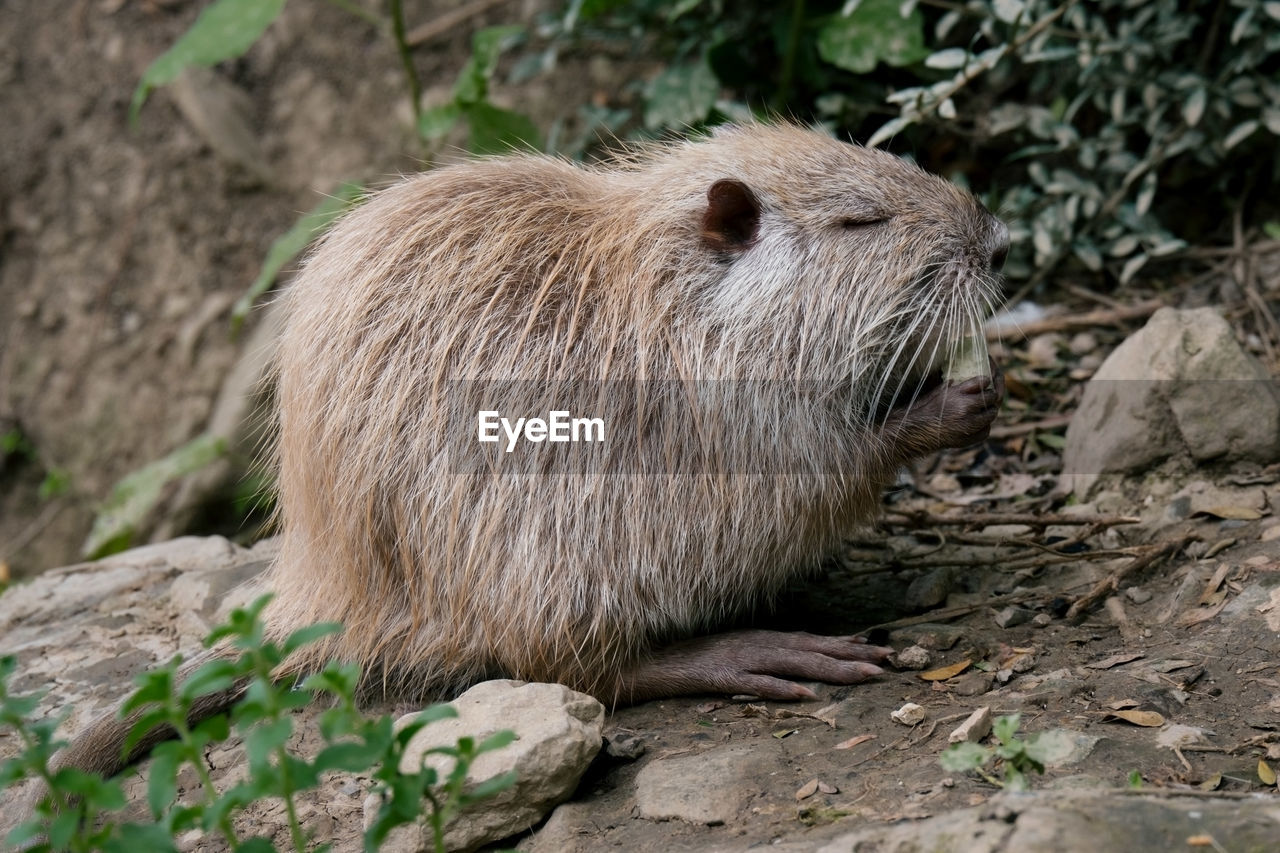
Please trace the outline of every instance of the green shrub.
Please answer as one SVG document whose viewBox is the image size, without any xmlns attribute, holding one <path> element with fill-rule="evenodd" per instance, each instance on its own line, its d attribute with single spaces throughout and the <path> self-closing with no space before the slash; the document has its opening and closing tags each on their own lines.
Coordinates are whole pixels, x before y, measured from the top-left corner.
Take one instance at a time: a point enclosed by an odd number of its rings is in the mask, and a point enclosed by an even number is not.
<svg viewBox="0 0 1280 853">
<path fill-rule="evenodd" d="M 1275 213 L 1280 104 L 1280 4 L 1271 0 L 1076 0 L 1062 4 L 1048 0 L 793 0 L 788 4 L 711 0 L 572 0 L 552 27 L 558 42 L 552 49 L 642 36 L 645 50 L 665 58 L 668 68 L 643 89 L 644 109 L 630 124 L 647 135 L 718 122 L 743 114 L 782 113 L 876 145 L 885 145 L 980 191 L 1011 226 L 1014 245 L 1006 270 L 1012 278 L 1043 277 L 1066 261 L 1127 283 L 1148 261 L 1215 238 L 1237 208 L 1262 223 Z"/>
<path fill-rule="evenodd" d="M 8 685 L 17 665 L 12 657 L 0 659 L 0 726 L 14 730 L 23 746 L 17 755 L 0 764 L 0 791 L 26 778 L 40 779 L 49 790 L 32 819 L 16 829 L 6 841 L 11 844 L 30 843 L 30 851 L 176 851 L 176 837 L 194 828 L 222 836 L 233 850 L 249 853 L 275 850 L 268 838 L 238 838 L 231 821 L 236 812 L 259 800 L 278 797 L 285 804 L 293 851 L 312 849 L 295 807 L 297 794 L 318 786 L 325 771 L 368 773 L 384 795 L 381 810 L 364 837 L 365 850 L 376 850 L 392 828 L 418 820 L 424 804 L 437 849 L 443 850 L 443 826 L 458 811 L 512 784 L 513 774 L 499 776 L 471 789 L 465 786 L 467 772 L 477 755 L 505 746 L 514 736 L 505 730 L 479 743 L 463 737 L 454 746 L 429 751 L 452 758 L 452 769 L 443 780 L 431 766 L 405 773 L 400 766 L 407 744 L 417 731 L 436 720 L 457 715 L 452 707 L 438 704 L 420 713 L 412 724 L 394 732 L 390 716 L 366 717 L 356 708 L 354 698 L 359 676 L 357 668 L 333 664 L 297 685 L 277 682 L 271 674 L 289 652 L 341 629 L 335 624 L 317 625 L 294 632 L 281 645 L 265 640 L 260 614 L 270 597 L 262 597 L 247 609 L 238 609 L 207 638 L 206 645 L 227 641 L 239 654 L 235 659 L 213 659 L 179 683 L 177 659 L 138 678 L 139 688 L 124 704 L 123 712 L 138 711 L 141 716 L 131 731 L 125 752 L 153 727 L 169 725 L 177 737 L 156 747 L 148 768 L 147 799 L 149 822 L 124 822 L 118 814 L 126 805 L 121 783 L 69 767 L 51 771 L 49 762 L 62 743 L 55 738 L 60 718 L 35 719 L 37 697 L 11 695 Z M 250 772 L 247 779 L 220 792 L 214 787 L 203 757 L 207 745 L 229 738 L 232 728 L 243 737 Z M 325 745 L 312 760 L 293 754 L 286 745 L 293 732 L 292 711 L 324 696 L 332 705 L 320 715 L 319 728 Z M 186 720 L 193 701 L 247 680 L 249 687 L 230 712 L 189 726 Z M 181 803 L 177 796 L 177 774 L 189 764 L 202 782 L 199 800 Z"/>
</svg>

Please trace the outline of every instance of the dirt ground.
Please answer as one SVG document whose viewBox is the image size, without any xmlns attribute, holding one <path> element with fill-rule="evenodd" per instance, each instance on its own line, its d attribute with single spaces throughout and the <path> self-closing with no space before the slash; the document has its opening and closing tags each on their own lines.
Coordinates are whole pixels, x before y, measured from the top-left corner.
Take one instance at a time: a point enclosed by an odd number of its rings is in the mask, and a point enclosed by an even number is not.
<svg viewBox="0 0 1280 853">
<path fill-rule="evenodd" d="M 192 439 L 207 427 L 220 390 L 262 315 L 258 310 L 240 336 L 231 335 L 230 307 L 254 279 L 272 241 L 346 179 L 380 186 L 438 156 L 453 157 L 466 138 L 456 135 L 429 152 L 414 138 L 406 83 L 392 44 L 368 25 L 325 0 L 294 1 L 245 57 L 216 70 L 251 138 L 246 157 L 218 155 L 195 114 L 181 110 L 172 90 L 160 89 L 143 107 L 137 127 L 128 126 L 129 101 L 144 69 L 191 25 L 202 5 L 194 0 L 70 0 L 54 9 L 39 0 L 13 0 L 0 7 L 0 294 L 0 435 L 18 428 L 33 450 L 0 466 L 0 562 L 16 577 L 77 560 L 97 506 L 121 477 Z M 574 133 L 577 105 L 601 99 L 617 103 L 631 97 L 634 68 L 624 56 L 565 56 L 554 71 L 513 88 L 498 80 L 491 97 L 529 113 L 543 129 L 561 120 L 565 133 Z M 471 33 L 486 25 L 534 22 L 549 3 L 512 1 L 485 9 L 420 45 L 414 54 L 427 106 L 444 102 L 469 51 Z M 410 26 L 431 22 L 456 5 L 448 0 L 410 0 L 403 5 Z M 52 471 L 66 488 L 54 497 L 41 496 L 40 487 Z M 253 448 L 247 448 L 231 475 L 243 476 Z"/>
<path fill-rule="evenodd" d="M 1075 763 L 1049 769 L 1034 786 L 1126 787 L 1137 777 L 1152 791 L 1196 788 L 1212 798 L 1266 790 L 1257 763 L 1280 761 L 1280 467 L 1228 464 L 1197 471 L 1170 465 L 1145 475 L 1106 481 L 1091 497 L 1067 501 L 1057 490 L 1057 439 L 1093 366 L 1146 316 L 1123 312 L 1006 346 L 998 355 L 1010 376 L 1010 405 L 985 447 L 924 462 L 886 501 L 885 521 L 852 540 L 825 576 L 791 590 L 757 625 L 831 633 L 869 630 L 898 647 L 932 643 L 926 671 L 969 662 L 951 679 L 923 680 L 919 671 L 893 671 L 857 688 L 816 687 L 820 701 L 792 705 L 700 698 L 652 703 L 613 714 L 609 731 L 636 733 L 646 750 L 637 760 L 600 757 L 554 830 L 583 850 L 697 850 L 814 843 L 867 823 L 916 819 L 984 801 L 996 790 L 982 779 L 945 771 L 936 762 L 951 730 L 976 707 L 1021 714 L 1025 733 L 1064 729 L 1099 740 Z M 189 25 L 200 5 L 182 0 L 71 0 L 54 13 L 39 0 L 8 0 L 0 12 L 0 336 L 0 432 L 17 426 L 35 450 L 0 471 L 0 558 L 16 576 L 75 561 L 97 504 L 121 476 L 201 433 L 245 338 L 229 335 L 229 308 L 255 275 L 271 241 L 344 178 L 379 182 L 417 167 L 426 155 L 409 135 L 404 84 L 388 43 L 328 2 L 298 0 L 244 59 L 219 72 L 242 92 L 269 176 L 265 181 L 218 156 L 164 90 L 151 97 L 135 130 L 126 123 L 128 100 L 143 69 Z M 763 758 L 739 782 L 752 804 L 719 826 L 646 819 L 638 813 L 634 780 L 648 762 L 701 752 L 727 744 L 747 744 Z M 525 109 L 543 127 L 592 97 L 624 102 L 639 68 L 620 57 L 568 56 L 553 74 L 496 95 Z M 1142 304 L 1155 296 L 1179 305 L 1222 304 L 1247 340 L 1250 322 L 1226 270 L 1207 278 L 1192 269 L 1182 290 L 1178 279 L 1100 300 L 1078 288 L 1058 293 L 1075 313 Z M 475 26 L 531 20 L 540 4 L 512 2 L 484 13 L 417 51 L 429 102 L 448 91 Z M 350 845 L 359 834 L 360 796 L 336 778 L 309 805 L 317 839 Z M 906 701 L 924 706 L 925 721 L 910 729 L 889 718 Z M 1113 577 L 1117 580 L 1077 619 L 1068 604 Z M 411 21 L 429 21 L 452 3 L 406 2 Z M 37 494 L 50 471 L 66 471 L 68 490 L 50 498 Z M 1164 724 L 1143 727 L 1114 712 L 1158 712 Z M 247 818 L 261 828 L 283 830 L 282 818 L 267 811 Z M 235 772 L 233 748 L 210 759 L 221 776 Z M 118 695 L 120 674 L 94 688 L 99 699 Z M 1022 517 L 1029 513 L 1069 514 L 1051 524 Z M 1051 370 L 1041 363 L 1045 346 L 1063 357 Z M 548 836 L 519 844 L 569 849 Z M 1006 605 L 1027 610 L 996 621 Z M 824 788 L 799 798 L 812 779 Z"/>
</svg>

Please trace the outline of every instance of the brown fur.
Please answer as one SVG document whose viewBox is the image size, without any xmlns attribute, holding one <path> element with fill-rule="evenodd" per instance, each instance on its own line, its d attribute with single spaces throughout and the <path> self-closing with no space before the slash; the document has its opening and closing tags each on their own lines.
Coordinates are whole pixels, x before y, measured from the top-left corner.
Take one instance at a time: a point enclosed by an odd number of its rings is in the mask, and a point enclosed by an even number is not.
<svg viewBox="0 0 1280 853">
<path fill-rule="evenodd" d="M 946 408 L 912 409 L 919 378 L 940 362 L 950 341 L 972 331 L 995 290 L 991 262 L 1007 235 L 969 194 L 889 154 L 848 145 L 797 127 L 756 125 L 727 130 L 708 139 L 658 146 L 604 166 L 584 167 L 536 155 L 487 159 L 417 175 L 373 196 L 328 232 L 284 297 L 287 322 L 280 344 L 278 473 L 283 543 L 268 582 L 277 595 L 267 614 L 277 635 L 318 620 L 341 620 L 347 629 L 289 662 L 290 670 L 308 672 L 332 656 L 363 665 L 371 687 L 436 698 L 492 675 L 561 682 L 613 701 L 681 689 L 681 675 L 639 689 L 625 677 L 665 644 L 707 631 L 816 566 L 850 528 L 874 513 L 880 490 L 904 459 L 978 433 Z M 473 424 L 485 381 L 526 379 L 523 415 L 545 412 L 565 389 L 593 402 L 584 412 L 609 423 L 609 450 L 588 468 L 574 468 L 570 451 L 548 455 L 538 476 L 459 468 L 460 441 L 441 441 L 458 423 Z M 680 407 L 720 381 L 741 383 L 721 401 L 687 406 L 688 420 L 656 425 L 646 413 Z M 651 401 L 599 389 L 633 387 L 644 379 Z"/>
</svg>

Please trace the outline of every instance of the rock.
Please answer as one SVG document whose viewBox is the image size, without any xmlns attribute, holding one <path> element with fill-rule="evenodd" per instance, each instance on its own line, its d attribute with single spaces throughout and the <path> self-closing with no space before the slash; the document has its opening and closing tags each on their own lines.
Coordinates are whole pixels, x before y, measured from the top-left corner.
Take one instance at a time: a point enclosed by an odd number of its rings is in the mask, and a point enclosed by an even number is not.
<svg viewBox="0 0 1280 853">
<path fill-rule="evenodd" d="M 701 753 L 651 761 L 642 768 L 636 778 L 636 803 L 640 815 L 651 820 L 679 820 L 708 825 L 724 824 L 734 820 L 757 792 L 750 787 L 750 780 L 775 768 L 777 757 L 756 745 L 732 745 L 718 747 Z"/>
<path fill-rule="evenodd" d="M 1011 605 L 1004 608 L 995 615 L 994 620 L 999 627 L 1006 629 L 1030 622 L 1036 615 L 1036 611 Z"/>
<path fill-rule="evenodd" d="M 923 707 L 915 703 L 908 702 L 890 714 L 891 718 L 894 721 L 907 726 L 914 726 L 926 719 L 927 713 Z"/>
<path fill-rule="evenodd" d="M 918 645 L 912 645 L 892 656 L 889 661 L 899 669 L 915 671 L 923 670 L 930 665 L 932 658 L 929 651 Z"/>
<path fill-rule="evenodd" d="M 1036 744 L 1037 755 L 1044 763 L 1046 767 L 1061 767 L 1075 764 L 1085 759 L 1093 750 L 1102 738 L 1062 728 L 1056 728 L 1033 734 L 1028 738 Z"/>
<path fill-rule="evenodd" d="M 951 648 L 968 634 L 964 627 L 934 623 L 922 623 L 917 625 L 903 627 L 890 632 L 889 641 L 892 645 L 914 644 L 931 651 L 943 651 Z"/>
<path fill-rule="evenodd" d="M 909 585 L 904 597 L 904 607 L 909 612 L 920 612 L 936 607 L 946 601 L 954 586 L 954 575 L 951 569 L 944 567 L 929 571 L 915 578 Z"/>
<path fill-rule="evenodd" d="M 948 740 L 951 744 L 966 742 L 975 743 L 980 741 L 990 733 L 992 726 L 991 708 L 987 705 L 977 709 L 958 727 L 949 734 Z"/>
<path fill-rule="evenodd" d="M 455 744 L 460 737 L 469 736 L 481 740 L 504 729 L 514 730 L 517 739 L 506 747 L 480 755 L 471 766 L 467 781 L 471 786 L 513 770 L 516 775 L 515 784 L 457 815 L 445 828 L 445 845 L 448 850 L 473 850 L 534 826 L 556 805 L 569 797 L 601 746 L 604 709 L 598 700 L 560 685 L 498 680 L 480 683 L 449 703 L 458 710 L 458 718 L 436 721 L 414 735 L 401 764 L 407 771 L 427 761 L 443 775 L 451 771 L 452 763 L 446 756 L 425 754 L 430 748 Z M 422 823 L 394 830 L 381 849 L 393 853 L 434 850 L 430 828 Z M 372 825 L 382 801 L 375 794 L 365 800 L 364 827 Z M 414 718 L 410 714 L 395 723 L 400 729 Z"/>
<path fill-rule="evenodd" d="M 1155 313 L 1147 325 L 1124 341 L 1099 368 L 1085 388 L 1083 398 L 1069 426 L 1063 456 L 1064 481 L 1078 493 L 1087 493 L 1101 473 L 1142 470 L 1159 461 L 1183 452 L 1196 462 L 1214 459 L 1274 460 L 1280 448 L 1280 392 L 1264 367 L 1238 345 L 1228 323 L 1214 309 L 1177 310 L 1166 307 Z"/>
<path fill-rule="evenodd" d="M 1070 352 L 1074 355 L 1079 356 L 1083 356 L 1094 351 L 1098 346 L 1098 341 L 1095 335 L 1087 331 L 1083 331 L 1076 334 L 1070 338 L 1067 345 Z"/>
<path fill-rule="evenodd" d="M 1093 851 L 1097 853 L 1171 849 L 1194 837 L 1211 837 L 1219 850 L 1274 850 L 1280 807 L 1266 800 L 1226 801 L 1187 797 L 1118 796 L 1112 793 L 1083 790 L 1058 790 L 1023 794 L 998 793 L 982 806 L 943 814 L 923 820 L 863 826 L 816 849 L 816 853 L 847 853 L 854 850 L 872 850 L 889 853 L 926 850 L 953 853 L 1000 853 L 1007 851 Z"/>
<path fill-rule="evenodd" d="M 605 746 L 606 752 L 610 757 L 627 761 L 636 760 L 645 754 L 647 747 L 643 738 L 633 732 L 615 729 L 605 734 Z"/>
</svg>

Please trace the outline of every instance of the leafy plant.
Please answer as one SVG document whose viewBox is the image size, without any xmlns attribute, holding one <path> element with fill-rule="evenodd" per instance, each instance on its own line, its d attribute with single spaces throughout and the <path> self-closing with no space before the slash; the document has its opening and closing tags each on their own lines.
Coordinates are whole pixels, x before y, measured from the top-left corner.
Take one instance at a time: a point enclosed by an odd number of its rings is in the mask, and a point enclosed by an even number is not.
<svg viewBox="0 0 1280 853">
<path fill-rule="evenodd" d="M 232 822 L 236 812 L 257 801 L 276 797 L 284 803 L 292 851 L 308 850 L 310 842 L 295 805 L 298 793 L 317 787 L 324 772 L 339 771 L 369 774 L 383 795 L 382 807 L 364 838 L 365 850 L 375 850 L 393 828 L 418 820 L 425 804 L 436 847 L 442 851 L 444 827 L 455 813 L 511 785 L 513 774 L 500 775 L 468 789 L 466 776 L 475 757 L 508 744 L 514 736 L 506 730 L 478 743 L 469 737 L 428 752 L 451 758 L 451 770 L 443 777 L 431 766 L 402 770 L 405 750 L 413 736 L 430 722 L 457 715 L 448 704 L 429 707 L 411 724 L 395 732 L 390 716 L 364 717 L 353 700 L 359 679 L 358 669 L 334 663 L 297 685 L 279 682 L 272 674 L 288 654 L 341 629 L 337 624 L 320 624 L 296 631 L 279 645 L 266 639 L 260 614 L 270 598 L 264 596 L 247 608 L 236 610 L 206 638 L 206 645 L 224 644 L 239 655 L 211 659 L 179 683 L 179 658 L 139 678 L 139 688 L 125 703 L 122 710 L 139 714 L 124 750 L 127 755 L 139 739 L 158 726 L 169 726 L 177 737 L 154 748 L 148 772 L 147 801 L 151 821 L 136 823 L 118 820 L 126 802 L 120 782 L 70 768 L 50 770 L 52 754 L 63 744 L 54 738 L 59 718 L 34 719 L 37 697 L 12 695 L 7 687 L 17 665 L 12 657 L 0 659 L 0 725 L 15 730 L 23 746 L 16 756 L 0 764 L 0 790 L 28 777 L 41 780 L 48 790 L 33 819 L 17 828 L 6 841 L 32 851 L 177 851 L 175 838 L 193 829 L 221 835 L 233 850 L 251 853 L 276 849 L 266 837 L 239 838 Z M 206 747 L 229 737 L 233 728 L 243 737 L 249 768 L 248 778 L 220 792 L 215 788 L 203 758 Z M 319 726 L 325 746 L 310 760 L 292 753 L 287 744 L 293 732 L 292 711 L 324 695 L 333 705 L 321 714 Z M 187 722 L 194 701 L 239 686 L 244 694 L 227 715 L 217 715 L 191 727 Z M 189 764 L 202 782 L 196 800 L 181 803 L 177 796 L 178 773 Z"/>
<path fill-rule="evenodd" d="M 940 755 L 939 763 L 947 770 L 953 772 L 974 772 L 991 784 L 1012 791 L 1024 791 L 1029 789 L 1028 774 L 1033 771 L 1041 775 L 1044 771 L 1044 753 L 1039 747 L 1038 736 L 1034 735 L 1024 741 L 1016 735 L 1020 724 L 1020 714 L 997 717 L 992 726 L 992 733 L 996 741 L 995 746 L 985 746 L 975 743 L 961 743 L 950 746 Z M 997 776 L 985 769 L 994 760 L 998 765 L 998 769 L 1002 776 Z"/>
<path fill-rule="evenodd" d="M 495 71 L 500 53 L 523 37 L 523 28 L 518 26 L 502 26 L 482 29 L 473 36 L 471 56 L 459 74 L 454 87 L 451 101 L 423 112 L 418 119 L 418 131 L 424 139 L 437 139 L 445 135 L 460 121 L 466 121 L 470 134 L 470 151 L 477 154 L 506 153 L 517 148 L 531 148 L 536 150 L 542 147 L 541 136 L 532 121 L 526 115 L 498 107 L 488 100 L 489 83 Z"/>
<path fill-rule="evenodd" d="M 1191 242 L 1206 242 L 1237 212 L 1275 219 L 1277 162 L 1270 154 L 1280 133 L 1280 3 L 1263 0 L 1148 0 L 964 0 L 793 0 L 788 4 L 694 0 L 670 4 L 650 0 L 570 0 L 553 32 L 565 44 L 644 38 L 644 51 L 667 59 L 667 68 L 643 88 L 643 119 L 633 132 L 647 135 L 720 122 L 742 114 L 783 113 L 874 144 L 896 148 L 977 189 L 1010 224 L 1014 244 L 1005 272 L 1031 286 L 1067 262 L 1125 285 L 1152 259 L 1175 255 Z"/>
<path fill-rule="evenodd" d="M 200 469 L 226 453 L 225 440 L 204 433 L 163 457 L 131 473 L 116 484 L 100 509 L 82 549 L 86 559 L 95 559 L 124 550 L 132 545 L 134 536 L 142 522 L 161 498 L 164 488 L 178 478 Z"/>
</svg>

